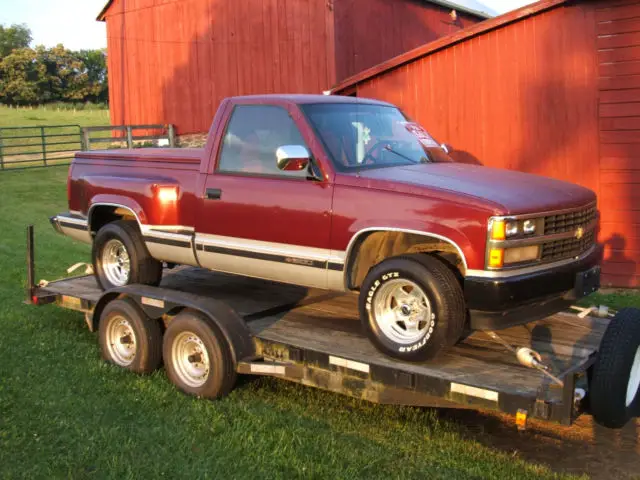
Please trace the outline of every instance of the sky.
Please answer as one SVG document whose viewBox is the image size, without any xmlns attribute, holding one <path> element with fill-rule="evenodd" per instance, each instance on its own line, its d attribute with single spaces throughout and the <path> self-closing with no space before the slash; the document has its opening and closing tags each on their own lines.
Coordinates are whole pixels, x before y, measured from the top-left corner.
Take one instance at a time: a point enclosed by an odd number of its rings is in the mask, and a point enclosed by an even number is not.
<svg viewBox="0 0 640 480">
<path fill-rule="evenodd" d="M 49 47 L 62 43 L 66 47 L 72 50 L 106 48 L 106 36 L 105 23 L 94 20 L 108 0 L 0 0 L 0 24 L 7 25 L 15 23 L 25 23 L 32 31 L 34 45 L 42 44 Z M 530 0 L 477 0 L 495 11 L 502 13 L 533 2 Z"/>
</svg>

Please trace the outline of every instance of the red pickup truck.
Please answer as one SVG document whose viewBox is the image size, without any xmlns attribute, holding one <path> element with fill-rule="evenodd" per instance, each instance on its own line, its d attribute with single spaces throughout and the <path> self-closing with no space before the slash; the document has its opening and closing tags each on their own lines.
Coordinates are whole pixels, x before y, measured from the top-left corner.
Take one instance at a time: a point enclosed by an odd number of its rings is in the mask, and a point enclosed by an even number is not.
<svg viewBox="0 0 640 480">
<path fill-rule="evenodd" d="M 93 245 L 93 262 L 97 280 L 104 289 L 135 283 L 157 285 L 164 265 L 186 264 L 223 272 L 336 291 L 359 291 L 360 318 L 371 340 L 383 352 L 407 360 L 425 360 L 458 341 L 467 329 L 496 329 L 529 322 L 559 311 L 599 287 L 601 249 L 596 243 L 597 212 L 594 192 L 573 184 L 529 174 L 455 163 L 448 154 L 422 127 L 412 122 L 395 106 L 378 101 L 335 96 L 279 95 L 228 98 L 216 113 L 205 149 L 151 149 L 78 152 L 69 172 L 68 191 L 70 212 L 52 217 L 53 226 L 62 233 Z"/>
</svg>

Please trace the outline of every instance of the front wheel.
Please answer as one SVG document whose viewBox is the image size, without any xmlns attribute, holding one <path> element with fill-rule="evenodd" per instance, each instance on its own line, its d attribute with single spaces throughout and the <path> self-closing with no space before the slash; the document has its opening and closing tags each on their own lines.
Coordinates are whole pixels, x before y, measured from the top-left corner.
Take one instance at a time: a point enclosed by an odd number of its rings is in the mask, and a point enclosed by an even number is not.
<svg viewBox="0 0 640 480">
<path fill-rule="evenodd" d="M 431 359 L 440 353 L 443 349 L 456 343 L 462 334 L 465 317 L 465 306 L 462 290 L 456 277 L 449 267 L 436 257 L 423 254 L 415 254 L 390 258 L 373 267 L 367 275 L 361 288 L 359 301 L 360 319 L 367 334 L 374 345 L 384 353 L 403 360 L 416 361 Z"/>
<path fill-rule="evenodd" d="M 94 240 L 92 253 L 95 276 L 101 287 L 106 290 L 136 283 L 156 286 L 160 283 L 162 272 L 162 263 L 150 256 L 136 222 L 120 220 L 107 224 L 99 230 Z"/>
</svg>

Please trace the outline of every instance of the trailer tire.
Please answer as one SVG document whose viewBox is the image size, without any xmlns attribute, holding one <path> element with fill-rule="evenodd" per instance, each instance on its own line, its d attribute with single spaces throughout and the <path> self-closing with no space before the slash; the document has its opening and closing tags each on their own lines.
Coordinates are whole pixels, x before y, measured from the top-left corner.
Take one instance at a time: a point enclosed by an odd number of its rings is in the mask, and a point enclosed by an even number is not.
<svg viewBox="0 0 640 480">
<path fill-rule="evenodd" d="M 230 347 L 226 339 L 218 327 L 203 314 L 192 310 L 185 310 L 180 313 L 170 322 L 164 335 L 163 350 L 167 375 L 171 382 L 179 389 L 187 394 L 212 399 L 223 397 L 231 391 L 236 381 L 236 371 Z"/>
<path fill-rule="evenodd" d="M 145 374 L 151 373 L 159 368 L 162 362 L 162 328 L 158 320 L 149 318 L 131 299 L 117 299 L 108 303 L 101 313 L 99 324 L 99 340 L 102 358 L 106 361 L 136 373 Z"/>
<path fill-rule="evenodd" d="M 144 239 L 135 221 L 118 220 L 107 224 L 98 231 L 93 241 L 92 256 L 95 275 L 100 286 L 105 290 L 130 284 L 142 284 L 156 286 L 160 283 L 162 275 L 162 263 L 152 257 L 146 247 Z"/>
<path fill-rule="evenodd" d="M 456 343 L 462 335 L 466 314 L 463 293 L 457 278 L 448 266 L 436 257 L 425 254 L 414 254 L 389 258 L 373 267 L 366 276 L 361 288 L 359 302 L 360 318 L 367 335 L 375 346 L 384 353 L 399 359 L 410 361 L 421 361 L 434 358 L 444 349 Z"/>
<path fill-rule="evenodd" d="M 589 393 L 589 404 L 591 412 L 596 422 L 608 428 L 621 428 L 632 418 L 640 414 L 640 393 L 639 389 L 640 379 L 640 310 L 632 308 L 625 308 L 618 311 L 605 331 L 591 374 Z"/>
</svg>

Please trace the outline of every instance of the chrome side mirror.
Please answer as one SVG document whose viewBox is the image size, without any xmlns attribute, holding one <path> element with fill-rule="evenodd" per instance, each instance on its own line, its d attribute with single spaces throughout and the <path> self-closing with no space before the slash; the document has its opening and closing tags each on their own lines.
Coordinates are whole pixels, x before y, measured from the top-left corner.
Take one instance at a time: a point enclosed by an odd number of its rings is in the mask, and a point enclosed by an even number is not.
<svg viewBox="0 0 640 480">
<path fill-rule="evenodd" d="M 276 151 L 276 160 L 278 169 L 284 171 L 301 171 L 308 167 L 311 159 L 311 156 L 306 147 L 299 145 L 285 145 L 280 147 Z"/>
</svg>

